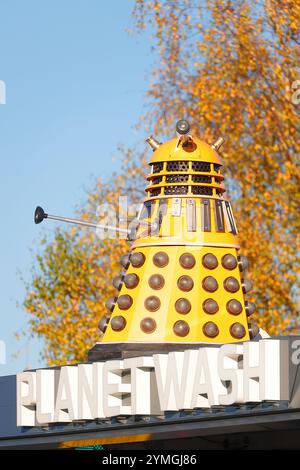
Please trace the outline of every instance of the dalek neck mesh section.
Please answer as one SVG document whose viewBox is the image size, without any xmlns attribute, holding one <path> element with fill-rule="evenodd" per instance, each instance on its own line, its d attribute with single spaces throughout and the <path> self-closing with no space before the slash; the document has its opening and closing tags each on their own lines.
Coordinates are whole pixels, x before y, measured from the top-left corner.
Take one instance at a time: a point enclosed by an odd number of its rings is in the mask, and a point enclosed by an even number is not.
<svg viewBox="0 0 300 470">
<path fill-rule="evenodd" d="M 151 169 L 151 173 L 148 177 L 149 184 L 146 189 L 149 198 L 160 196 L 195 195 L 212 196 L 220 196 L 226 191 L 222 184 L 223 178 L 220 171 L 221 165 L 214 163 L 199 161 L 178 161 L 168 161 L 156 163 L 150 163 Z"/>
</svg>

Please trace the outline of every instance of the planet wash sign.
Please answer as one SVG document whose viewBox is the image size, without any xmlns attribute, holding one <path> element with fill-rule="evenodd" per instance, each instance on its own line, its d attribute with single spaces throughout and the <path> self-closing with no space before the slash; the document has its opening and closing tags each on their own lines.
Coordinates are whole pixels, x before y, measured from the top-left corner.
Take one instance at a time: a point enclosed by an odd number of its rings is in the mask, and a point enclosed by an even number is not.
<svg viewBox="0 0 300 470">
<path fill-rule="evenodd" d="M 38 426 L 53 423 L 64 423 L 81 420 L 92 420 L 122 415 L 162 415 L 165 411 L 200 408 L 251 402 L 289 400 L 289 342 L 281 339 L 264 339 L 256 342 L 208 346 L 203 346 L 198 349 L 117 360 L 27 371 L 17 374 L 17 426 Z"/>
</svg>

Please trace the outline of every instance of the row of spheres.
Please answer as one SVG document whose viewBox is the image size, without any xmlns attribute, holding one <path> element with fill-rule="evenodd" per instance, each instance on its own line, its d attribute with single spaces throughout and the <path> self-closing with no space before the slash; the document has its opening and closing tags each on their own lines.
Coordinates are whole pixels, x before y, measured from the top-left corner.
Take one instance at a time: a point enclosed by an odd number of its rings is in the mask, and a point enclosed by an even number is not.
<svg viewBox="0 0 300 470">
<path fill-rule="evenodd" d="M 244 271 L 248 266 L 248 261 L 246 257 L 240 255 L 237 260 L 232 254 L 227 254 L 222 257 L 221 263 L 223 267 L 229 271 L 235 269 L 238 265 L 240 270 Z M 139 283 L 139 277 L 135 272 L 124 275 L 118 275 L 113 281 L 113 286 L 120 291 L 123 282 L 128 289 L 134 289 Z M 106 306 L 110 313 L 117 302 L 119 310 L 127 310 L 132 306 L 133 300 L 130 295 L 125 294 L 115 298 L 107 299 Z M 120 262 L 126 270 L 130 263 L 137 269 L 145 263 L 145 255 L 140 252 L 122 255 Z M 186 293 L 194 288 L 194 280 L 189 275 L 182 275 L 177 281 L 177 287 Z M 174 305 L 176 312 L 185 315 L 191 311 L 191 302 L 185 298 L 178 298 Z M 178 260 L 183 268 L 188 270 L 194 268 L 196 261 L 192 253 L 183 253 Z M 222 284 L 227 292 L 234 293 L 240 289 L 240 282 L 233 276 L 228 276 Z M 202 307 L 205 313 L 213 315 L 219 311 L 219 305 L 214 299 L 208 298 L 203 301 Z M 183 337 L 187 335 L 190 329 L 188 323 L 182 319 L 174 323 L 173 330 L 176 335 Z M 203 267 L 213 271 L 219 264 L 215 254 L 207 253 L 202 258 Z M 156 312 L 160 307 L 161 303 L 159 297 L 152 295 L 145 299 L 144 306 L 150 312 Z M 161 250 L 153 256 L 153 264 L 160 268 L 167 266 L 169 262 L 169 255 Z M 150 287 L 155 290 L 163 288 L 165 281 L 163 276 L 157 273 L 150 276 L 148 282 Z M 208 292 L 215 292 L 218 288 L 218 281 L 212 276 L 206 276 L 202 282 L 203 289 Z M 236 299 L 230 299 L 226 305 L 227 311 L 233 315 L 239 315 L 242 311 L 242 303 Z M 146 317 L 141 321 L 140 328 L 146 333 L 152 333 L 156 328 L 156 321 L 150 317 Z M 216 337 L 219 333 L 218 327 L 214 322 L 210 321 L 203 326 L 203 333 L 210 338 Z M 244 326 L 237 322 L 231 325 L 230 332 L 232 336 L 239 339 L 244 337 L 246 333 Z M 126 325 L 126 319 L 120 315 L 112 319 L 111 326 L 114 331 L 122 331 Z M 104 316 L 99 323 L 100 332 L 105 332 L 109 320 L 109 316 Z M 247 316 L 253 315 L 256 308 L 254 303 L 246 301 L 246 310 Z M 247 293 L 252 287 L 252 283 L 248 280 L 243 280 L 242 285 L 243 292 Z M 258 332 L 258 327 L 254 324 L 250 324 L 250 333 L 253 338 Z"/>
</svg>

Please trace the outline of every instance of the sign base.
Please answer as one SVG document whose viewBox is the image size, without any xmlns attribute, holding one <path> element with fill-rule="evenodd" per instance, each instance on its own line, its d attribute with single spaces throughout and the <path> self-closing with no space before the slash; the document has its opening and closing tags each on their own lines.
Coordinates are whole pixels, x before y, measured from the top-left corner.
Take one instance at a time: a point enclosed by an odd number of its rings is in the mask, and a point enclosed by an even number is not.
<svg viewBox="0 0 300 470">
<path fill-rule="evenodd" d="M 154 354 L 174 352 L 178 352 L 193 349 L 198 349 L 203 346 L 210 347 L 218 345 L 221 346 L 221 344 L 214 343 L 194 342 L 116 342 L 112 343 L 96 343 L 88 352 L 88 361 L 92 362 L 115 359 L 124 359 L 132 357 L 147 356 L 151 356 Z"/>
</svg>

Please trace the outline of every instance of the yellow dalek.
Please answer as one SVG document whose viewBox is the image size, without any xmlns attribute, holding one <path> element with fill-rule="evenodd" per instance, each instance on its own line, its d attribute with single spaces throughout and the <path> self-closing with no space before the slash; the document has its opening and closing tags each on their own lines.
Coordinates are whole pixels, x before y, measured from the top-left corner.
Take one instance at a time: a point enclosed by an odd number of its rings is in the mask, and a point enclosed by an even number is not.
<svg viewBox="0 0 300 470">
<path fill-rule="evenodd" d="M 41 207 L 36 207 L 34 223 L 39 223 L 46 218 L 88 226 L 125 232 L 132 241 L 130 252 L 122 256 L 120 262 L 124 270 L 112 281 L 116 291 L 116 296 L 106 301 L 108 312 L 98 323 L 102 339 L 89 353 L 89 359 L 123 357 L 137 353 L 168 351 L 192 348 L 197 344 L 210 343 L 219 344 L 246 341 L 258 336 L 260 328 L 248 319 L 255 310 L 255 305 L 244 298 L 253 285 L 244 276 L 248 263 L 246 258 L 239 254 L 240 247 L 237 235 L 237 230 L 230 202 L 225 198 L 224 178 L 221 173 L 222 161 L 217 152 L 223 143 L 223 138 L 219 139 L 211 146 L 197 138 L 191 136 L 188 121 L 180 120 L 176 124 L 177 137 L 162 144 L 152 137 L 146 139 L 153 151 L 146 190 L 146 198 L 141 208 L 134 230 L 112 227 L 46 214 Z"/>
<path fill-rule="evenodd" d="M 123 272 L 113 280 L 117 295 L 106 302 L 109 313 L 98 323 L 103 336 L 101 346 L 118 343 L 148 345 L 152 351 L 159 350 L 158 345 L 173 346 L 201 343 L 230 343 L 248 340 L 256 337 L 260 329 L 254 324 L 249 322 L 249 317 L 255 310 L 255 305 L 245 300 L 245 295 L 251 288 L 251 282 L 244 277 L 248 259 L 239 255 L 239 245 L 236 226 L 230 203 L 226 198 L 221 171 L 222 161 L 217 152 L 224 140 L 220 139 L 212 146 L 190 135 L 189 124 L 183 119 L 176 124 L 177 137 L 161 145 L 152 136 L 147 141 L 154 151 L 150 164 L 151 172 L 147 178 L 146 197 L 138 218 L 139 226 L 130 252 L 121 257 Z"/>
</svg>

